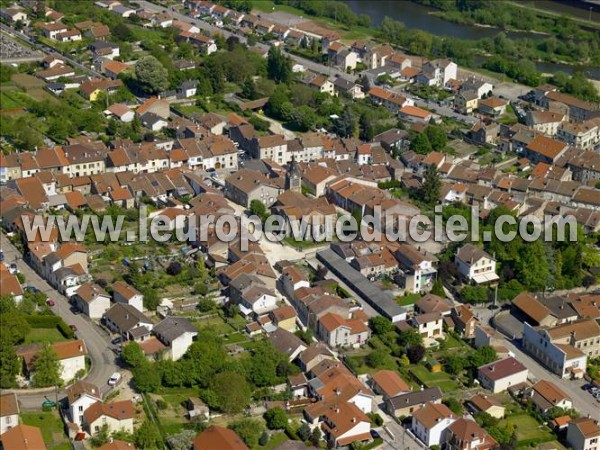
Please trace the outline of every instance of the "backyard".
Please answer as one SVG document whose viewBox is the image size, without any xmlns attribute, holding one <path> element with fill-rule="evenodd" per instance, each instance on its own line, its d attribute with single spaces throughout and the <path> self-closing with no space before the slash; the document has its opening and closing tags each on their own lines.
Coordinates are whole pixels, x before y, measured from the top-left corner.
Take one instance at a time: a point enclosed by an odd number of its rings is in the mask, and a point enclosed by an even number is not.
<svg viewBox="0 0 600 450">
<path fill-rule="evenodd" d="M 516 426 L 516 431 L 517 439 L 519 447 L 524 446 L 528 447 L 530 443 L 534 442 L 539 443 L 551 441 L 555 439 L 555 437 L 547 427 L 537 422 L 535 418 L 525 413 L 510 416 L 504 419 L 499 422 L 499 427 L 507 425 Z"/>
<path fill-rule="evenodd" d="M 22 423 L 40 428 L 45 443 L 49 450 L 69 450 L 71 447 L 63 430 L 63 424 L 56 409 L 51 411 L 39 412 L 21 412 L 20 416 Z"/>
<path fill-rule="evenodd" d="M 427 387 L 439 387 L 444 393 L 448 393 L 457 390 L 459 387 L 458 383 L 452 378 L 452 376 L 443 371 L 437 372 L 432 372 L 423 365 L 412 365 L 408 371 L 414 379 L 418 381 Z"/>
<path fill-rule="evenodd" d="M 61 342 L 67 340 L 59 331 L 56 327 L 51 328 L 31 328 L 31 329 L 25 338 L 24 344 L 52 342 Z"/>
</svg>

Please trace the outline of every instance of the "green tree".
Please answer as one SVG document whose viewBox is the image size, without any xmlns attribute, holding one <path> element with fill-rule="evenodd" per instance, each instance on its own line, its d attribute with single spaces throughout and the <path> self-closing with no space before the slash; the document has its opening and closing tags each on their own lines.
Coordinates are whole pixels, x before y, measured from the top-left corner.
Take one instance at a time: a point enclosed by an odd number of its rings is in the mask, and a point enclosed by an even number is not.
<svg viewBox="0 0 600 450">
<path fill-rule="evenodd" d="M 16 386 L 16 377 L 20 371 L 20 362 L 16 354 L 14 345 L 4 337 L 4 330 L 0 337 L 0 388 L 12 388 Z"/>
<path fill-rule="evenodd" d="M 384 367 L 389 360 L 389 350 L 384 348 L 380 348 L 374 350 L 368 354 L 365 360 L 368 365 L 373 368 L 377 368 Z"/>
<path fill-rule="evenodd" d="M 443 286 L 443 285 L 442 281 L 438 279 L 434 283 L 430 292 L 435 295 L 437 295 L 443 298 L 446 296 Z"/>
<path fill-rule="evenodd" d="M 255 215 L 259 217 L 263 222 L 268 218 L 269 214 L 269 213 L 266 207 L 263 202 L 257 199 L 255 199 L 251 201 L 250 206 L 250 211 L 252 215 Z"/>
<path fill-rule="evenodd" d="M 433 149 L 428 137 L 426 133 L 419 133 L 412 138 L 410 142 L 410 149 L 414 151 L 414 152 L 418 154 L 425 155 L 429 154 Z"/>
<path fill-rule="evenodd" d="M 278 376 L 278 368 L 282 364 L 288 362 L 287 356 L 279 351 L 268 341 L 260 341 L 255 347 L 247 372 L 247 376 L 248 380 L 258 387 L 262 387 L 273 386 L 282 381 L 280 376 Z"/>
<path fill-rule="evenodd" d="M 137 390 L 143 393 L 148 392 L 152 392 L 159 388 L 161 384 L 161 374 L 154 365 L 147 361 L 144 361 L 143 363 L 132 370 L 133 377 L 135 384 Z"/>
<path fill-rule="evenodd" d="M 217 374 L 212 378 L 211 387 L 217 397 L 220 408 L 224 413 L 232 414 L 241 412 L 249 402 L 251 397 L 251 390 L 244 376 L 238 373 L 225 371 Z"/>
<path fill-rule="evenodd" d="M 267 61 L 267 69 L 268 77 L 276 82 L 286 84 L 290 82 L 292 78 L 292 66 L 291 59 L 285 55 L 283 53 L 279 47 L 271 46 L 269 50 Z"/>
<path fill-rule="evenodd" d="M 32 381 L 35 387 L 45 387 L 61 385 L 62 381 L 60 377 L 61 365 L 57 354 L 51 345 L 52 344 L 46 343 L 40 350 L 34 358 L 32 363 L 34 373 Z"/>
<path fill-rule="evenodd" d="M 369 321 L 369 326 L 375 335 L 382 335 L 390 332 L 394 330 L 395 328 L 392 322 L 388 319 L 382 316 L 373 316 Z"/>
<path fill-rule="evenodd" d="M 123 346 L 121 356 L 121 357 L 125 363 L 134 368 L 142 366 L 146 362 L 146 358 L 144 353 L 140 345 L 136 342 L 129 342 Z"/>
<path fill-rule="evenodd" d="M 277 407 L 269 410 L 264 413 L 264 418 L 268 428 L 272 430 L 283 429 L 287 426 L 288 422 L 288 418 L 286 413 L 281 407 Z"/>
<path fill-rule="evenodd" d="M 313 108 L 307 105 L 303 105 L 293 109 L 290 119 L 290 124 L 296 129 L 303 132 L 308 131 L 313 129 L 315 125 L 317 120 L 317 116 Z"/>
<path fill-rule="evenodd" d="M 548 284 L 550 275 L 550 270 L 543 243 L 540 239 L 523 245 L 519 254 L 520 258 L 518 259 L 515 267 L 517 272 L 519 281 L 529 290 L 534 291 L 540 291 L 544 290 Z"/>
<path fill-rule="evenodd" d="M 184 430 L 180 432 L 172 435 L 167 438 L 167 442 L 171 450 L 188 450 L 192 448 L 193 442 L 197 433 L 195 430 Z"/>
<path fill-rule="evenodd" d="M 148 55 L 139 59 L 135 65 L 135 72 L 136 78 L 142 90 L 147 93 L 154 94 L 158 93 L 167 89 L 169 85 L 168 78 L 168 71 L 154 56 Z"/>
<path fill-rule="evenodd" d="M 146 419 L 138 429 L 134 433 L 134 440 L 136 447 L 149 450 L 156 450 L 164 448 L 164 443 L 156 426 L 148 420 Z"/>
<path fill-rule="evenodd" d="M 230 423 L 228 427 L 233 431 L 244 441 L 246 445 L 252 448 L 256 447 L 258 445 L 258 441 L 265 428 L 261 421 L 249 418 L 243 418 Z"/>
<path fill-rule="evenodd" d="M 453 412 L 457 415 L 460 416 L 462 413 L 462 406 L 460 402 L 454 397 L 448 397 L 443 400 L 443 404 L 444 404 Z"/>
<path fill-rule="evenodd" d="M 426 170 L 423 183 L 420 192 L 422 200 L 429 205 L 432 206 L 439 202 L 441 189 L 441 182 L 439 173 L 435 165 L 429 165 Z"/>
<path fill-rule="evenodd" d="M 398 337 L 398 344 L 404 347 L 408 347 L 422 344 L 423 340 L 422 336 L 414 329 L 409 330 L 401 331 Z"/>
<path fill-rule="evenodd" d="M 441 126 L 435 125 L 429 125 L 425 128 L 425 132 L 433 150 L 438 151 L 444 149 L 447 143 L 447 135 L 445 131 Z"/>
<path fill-rule="evenodd" d="M 309 440 L 311 434 L 311 430 L 307 423 L 303 423 L 297 431 L 298 436 L 302 442 L 304 442 Z"/>
<path fill-rule="evenodd" d="M 310 442 L 315 446 L 319 448 L 320 446 L 321 437 L 322 435 L 320 430 L 319 427 L 315 427 L 312 433 L 310 438 Z"/>
<path fill-rule="evenodd" d="M 335 133 L 341 137 L 353 137 L 357 135 L 358 129 L 358 122 L 354 114 L 350 108 L 345 108 L 341 116 L 334 122 Z"/>
</svg>

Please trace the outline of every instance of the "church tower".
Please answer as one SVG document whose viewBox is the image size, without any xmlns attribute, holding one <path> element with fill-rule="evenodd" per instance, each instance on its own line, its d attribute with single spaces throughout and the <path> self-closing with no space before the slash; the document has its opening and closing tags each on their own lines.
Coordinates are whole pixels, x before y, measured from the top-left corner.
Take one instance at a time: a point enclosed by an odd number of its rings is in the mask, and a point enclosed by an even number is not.
<svg viewBox="0 0 600 450">
<path fill-rule="evenodd" d="M 290 163 L 290 167 L 286 175 L 286 190 L 290 190 L 296 192 L 301 192 L 301 172 L 298 164 L 292 156 L 292 160 Z"/>
</svg>

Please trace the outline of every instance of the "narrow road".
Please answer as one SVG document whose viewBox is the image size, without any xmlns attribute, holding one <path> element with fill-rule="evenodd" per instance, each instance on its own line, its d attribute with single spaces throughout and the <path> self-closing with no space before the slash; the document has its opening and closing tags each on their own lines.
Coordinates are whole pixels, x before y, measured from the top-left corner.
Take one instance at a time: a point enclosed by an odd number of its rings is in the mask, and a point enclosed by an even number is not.
<svg viewBox="0 0 600 450">
<path fill-rule="evenodd" d="M 233 32 L 220 28 L 214 26 L 206 22 L 199 19 L 194 19 L 177 11 L 169 10 L 168 12 L 176 19 L 192 24 L 205 31 L 211 34 L 219 33 L 225 37 L 235 36 L 242 42 L 246 42 L 246 38 L 241 33 Z M 304 58 L 299 56 L 284 52 L 288 56 L 294 61 L 313 71 L 331 76 L 336 76 L 341 77 L 350 81 L 355 81 L 356 77 L 338 69 L 326 66 Z M 146 10 L 157 13 L 160 13 L 166 8 L 144 0 L 135 1 Z M 257 43 L 256 47 L 266 50 L 271 46 L 261 43 Z"/>
<path fill-rule="evenodd" d="M 71 312 L 67 298 L 54 289 L 31 268 L 23 259 L 21 254 L 3 233 L 0 236 L 0 247 L 4 253 L 6 264 L 16 262 L 18 269 L 25 277 L 27 285 L 33 286 L 43 292 L 57 304 L 52 308 L 54 314 L 61 317 L 69 325 L 74 324 L 77 328 L 77 338 L 84 340 L 92 366 L 85 380 L 98 386 L 103 394 L 111 389 L 106 383 L 112 373 L 118 370 L 115 360 L 115 356 L 110 349 L 110 340 L 108 336 L 84 315 L 76 315 Z M 47 394 L 31 393 L 21 390 L 17 394 L 22 410 L 39 409 Z M 59 392 L 59 398 L 63 397 L 64 391 Z M 54 399 L 54 392 L 48 397 Z"/>
</svg>

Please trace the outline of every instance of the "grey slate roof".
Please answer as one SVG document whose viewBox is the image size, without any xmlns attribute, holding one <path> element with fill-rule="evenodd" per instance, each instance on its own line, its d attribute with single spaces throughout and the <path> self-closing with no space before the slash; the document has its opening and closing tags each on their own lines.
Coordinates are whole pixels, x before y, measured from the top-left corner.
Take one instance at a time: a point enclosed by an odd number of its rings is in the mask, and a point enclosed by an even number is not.
<svg viewBox="0 0 600 450">
<path fill-rule="evenodd" d="M 136 308 L 128 304 L 122 303 L 115 303 L 104 315 L 104 317 L 112 322 L 123 332 L 127 332 L 138 325 L 139 322 L 152 324 L 152 321 Z"/>
<path fill-rule="evenodd" d="M 153 328 L 154 333 L 162 337 L 171 342 L 187 332 L 196 332 L 198 331 L 189 319 L 180 317 L 168 316 Z"/>
<path fill-rule="evenodd" d="M 442 398 L 442 393 L 439 387 L 434 387 L 432 388 L 428 388 L 421 391 L 412 392 L 399 395 L 390 399 L 389 402 L 394 409 L 399 409 L 421 404 L 431 401 L 435 401 Z"/>
</svg>

